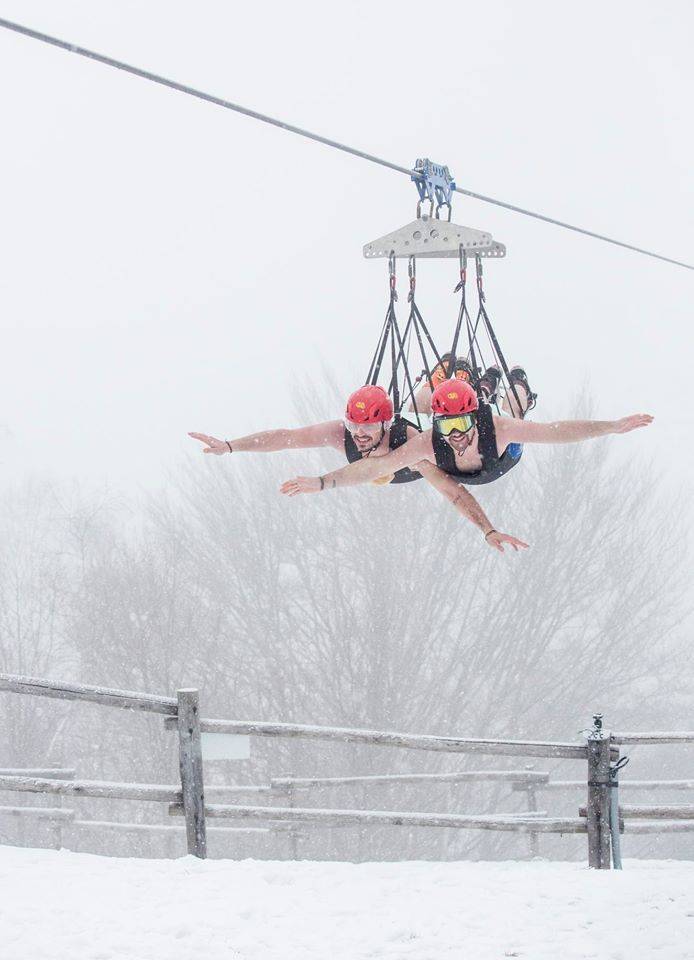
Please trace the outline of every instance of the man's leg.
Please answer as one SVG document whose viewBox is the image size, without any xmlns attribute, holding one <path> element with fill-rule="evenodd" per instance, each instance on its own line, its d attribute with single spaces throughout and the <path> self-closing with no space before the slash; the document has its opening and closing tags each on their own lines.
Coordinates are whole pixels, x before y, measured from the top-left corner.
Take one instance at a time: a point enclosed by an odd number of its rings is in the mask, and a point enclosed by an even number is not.
<svg viewBox="0 0 694 960">
<path fill-rule="evenodd" d="M 502 412 L 508 415 L 518 418 L 523 418 L 530 407 L 529 392 L 523 384 L 516 381 L 511 381 L 511 389 L 506 391 L 502 405 Z"/>
<path fill-rule="evenodd" d="M 536 396 L 531 389 L 524 369 L 518 365 L 511 367 L 509 374 L 510 389 L 506 390 L 501 407 L 503 413 L 507 415 L 522 419 L 525 415 L 535 404 Z M 480 388 L 490 401 L 496 396 L 501 379 L 501 370 L 496 364 L 485 371 L 480 381 Z"/>
<path fill-rule="evenodd" d="M 507 412 L 516 417 L 524 418 L 527 412 L 533 408 L 536 404 L 537 395 L 531 390 L 526 373 L 523 367 L 516 365 L 509 369 L 509 378 L 510 388 L 507 392 L 504 404 L 504 410 L 508 404 Z"/>
</svg>

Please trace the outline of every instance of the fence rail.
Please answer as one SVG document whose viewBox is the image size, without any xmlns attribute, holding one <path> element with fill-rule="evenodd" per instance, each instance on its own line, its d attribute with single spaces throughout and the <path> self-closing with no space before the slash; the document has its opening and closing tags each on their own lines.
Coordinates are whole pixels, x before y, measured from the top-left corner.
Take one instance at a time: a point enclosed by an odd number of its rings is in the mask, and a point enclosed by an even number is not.
<svg viewBox="0 0 694 960">
<path fill-rule="evenodd" d="M 290 807 L 257 807 L 226 805 L 205 805 L 205 815 L 211 818 L 296 821 L 307 823 L 313 822 L 331 826 L 360 825 L 455 828 L 505 831 L 527 833 L 586 833 L 586 821 L 581 818 L 549 818 L 486 816 L 470 816 L 451 814 L 430 814 L 403 812 L 347 810 L 330 810 Z M 184 814 L 182 804 L 170 804 L 169 811 L 172 816 Z"/>
<path fill-rule="evenodd" d="M 48 767 L 44 768 L 0 768 L 0 776 L 44 777 L 56 779 L 71 779 L 75 777 L 77 771 L 73 768 L 61 768 Z"/>
<path fill-rule="evenodd" d="M 202 733 L 220 733 L 266 737 L 334 741 L 346 743 L 358 743 L 451 753 L 472 753 L 490 755 L 521 756 L 575 759 L 586 759 L 587 753 L 585 745 L 567 742 L 528 741 L 431 736 L 353 728 L 345 728 L 299 724 L 201 719 L 200 726 Z M 166 719 L 165 724 L 168 729 L 175 729 L 177 721 Z"/>
<path fill-rule="evenodd" d="M 125 800 L 166 802 L 172 815 L 184 815 L 188 851 L 199 857 L 206 857 L 206 818 L 264 821 L 272 826 L 244 830 L 297 831 L 292 825 L 297 822 L 322 826 L 379 826 L 433 827 L 509 831 L 529 834 L 533 845 L 539 833 L 588 833 L 589 865 L 609 869 L 612 853 L 617 864 L 620 827 L 626 820 L 628 833 L 683 832 L 694 829 L 694 805 L 618 805 L 617 768 L 611 762 L 620 757 L 620 746 L 633 745 L 694 743 L 694 732 L 607 733 L 599 716 L 584 743 L 437 736 L 333 726 L 210 719 L 200 718 L 198 691 L 178 690 L 176 698 L 0 673 L 0 691 L 85 702 L 164 715 L 166 728 L 178 731 L 180 786 L 77 780 L 68 768 L 0 769 L 0 791 L 39 793 Z M 202 733 L 212 733 L 374 745 L 442 753 L 580 760 L 587 761 L 587 780 L 550 781 L 548 773 L 535 771 L 474 771 L 334 777 L 281 777 L 261 785 L 216 785 L 203 789 Z M 527 795 L 529 810 L 523 815 L 477 816 L 384 811 L 304 809 L 294 804 L 296 790 L 354 785 L 438 783 L 457 784 L 486 781 L 506 782 Z M 89 829 L 150 831 L 158 825 L 75 820 L 73 812 L 60 808 L 1 807 L 9 816 L 35 816 L 51 821 L 58 833 L 63 822 Z M 578 818 L 551 818 L 536 810 L 538 790 L 570 790 L 579 788 L 588 790 L 588 802 Z M 205 803 L 210 800 L 268 794 L 283 790 L 289 806 L 247 806 Z M 626 781 L 620 785 L 630 790 L 694 790 L 694 780 Z M 161 825 L 163 832 L 182 828 Z"/>
<path fill-rule="evenodd" d="M 522 788 L 530 784 L 543 784 L 549 779 L 549 773 L 529 771 L 513 771 L 491 770 L 489 771 L 466 771 L 442 773 L 396 774 L 314 778 L 284 777 L 271 779 L 271 787 L 279 789 L 294 787 L 298 789 L 317 787 L 335 787 L 347 785 L 378 785 L 433 783 L 498 782 L 509 782 Z"/>
<path fill-rule="evenodd" d="M 625 831 L 627 835 L 636 834 L 655 834 L 678 833 L 689 833 L 694 832 L 694 821 L 690 820 L 670 820 L 649 821 L 635 820 L 631 819 L 625 826 Z"/>
<path fill-rule="evenodd" d="M 619 783 L 619 789 L 638 790 L 648 791 L 653 790 L 666 790 L 681 791 L 694 790 L 694 780 L 624 780 L 620 778 Z M 536 782 L 536 789 L 541 791 L 550 790 L 562 791 L 567 790 L 585 789 L 586 785 L 585 780 L 548 780 Z M 511 785 L 513 790 L 523 790 L 522 786 Z"/>
<path fill-rule="evenodd" d="M 612 742 L 618 745 L 652 745 L 694 743 L 694 732 L 637 732 L 633 733 L 612 733 Z"/>
<path fill-rule="evenodd" d="M 181 802 L 182 790 L 176 786 L 120 783 L 104 781 L 76 780 L 64 780 L 32 777 L 8 776 L 0 776 L 0 791 L 40 793 L 114 799 L 141 800 L 164 802 Z"/>
<path fill-rule="evenodd" d="M 93 820 L 74 820 L 70 826 L 75 828 L 105 830 L 119 833 L 142 834 L 148 835 L 159 834 L 184 836 L 185 832 L 185 825 L 169 824 L 132 823 L 115 821 Z M 208 832 L 213 832 L 220 835 L 253 834 L 269 834 L 280 831 L 271 827 L 208 827 Z"/>
<path fill-rule="evenodd" d="M 620 815 L 626 819 L 630 818 L 646 820 L 662 819 L 667 820 L 694 820 L 694 805 L 620 805 L 619 809 Z"/>
<path fill-rule="evenodd" d="M 0 691 L 66 700 L 79 700 L 133 710 L 140 710 L 175 716 L 177 712 L 177 700 L 172 698 L 136 692 L 123 691 L 104 687 L 54 681 L 29 677 L 0 674 Z"/>
<path fill-rule="evenodd" d="M 75 815 L 74 811 L 63 808 L 40 807 L 18 806 L 0 806 L 0 815 L 5 815 L 30 819 L 45 820 L 53 822 L 74 820 Z"/>
</svg>

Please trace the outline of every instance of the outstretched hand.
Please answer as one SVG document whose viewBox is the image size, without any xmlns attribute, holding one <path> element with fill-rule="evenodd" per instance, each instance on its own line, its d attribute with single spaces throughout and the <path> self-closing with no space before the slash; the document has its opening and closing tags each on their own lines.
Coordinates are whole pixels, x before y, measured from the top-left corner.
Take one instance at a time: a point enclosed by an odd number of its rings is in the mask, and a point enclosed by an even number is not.
<svg viewBox="0 0 694 960">
<path fill-rule="evenodd" d="M 505 553 L 503 543 L 510 545 L 516 553 L 520 549 L 527 549 L 530 545 L 517 538 L 497 531 L 492 531 L 485 539 L 488 544 L 500 552 Z"/>
<path fill-rule="evenodd" d="M 320 477 L 299 477 L 286 481 L 280 486 L 280 492 L 285 495 L 291 496 L 295 496 L 302 493 L 313 493 L 321 491 L 321 482 Z"/>
<path fill-rule="evenodd" d="M 195 432 L 189 432 L 188 435 L 192 438 L 198 440 L 206 445 L 202 452 L 205 453 L 211 453 L 216 455 L 220 455 L 231 452 L 227 441 L 218 439 L 211 436 Z"/>
<path fill-rule="evenodd" d="M 646 414 L 636 414 L 619 419 L 614 422 L 614 433 L 619 434 L 627 433 L 633 430 L 650 425 L 653 421 L 653 416 Z"/>
</svg>

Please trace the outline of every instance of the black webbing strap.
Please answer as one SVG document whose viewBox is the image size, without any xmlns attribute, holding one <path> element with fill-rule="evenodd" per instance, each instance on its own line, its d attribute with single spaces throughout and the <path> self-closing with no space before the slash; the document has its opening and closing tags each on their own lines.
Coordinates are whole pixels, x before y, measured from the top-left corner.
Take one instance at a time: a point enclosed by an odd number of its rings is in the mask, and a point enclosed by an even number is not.
<svg viewBox="0 0 694 960">
<path fill-rule="evenodd" d="M 486 297 L 483 288 L 483 270 L 480 256 L 476 254 L 476 275 L 479 304 L 479 315 L 483 320 L 494 350 L 506 378 L 507 385 L 511 391 L 516 402 L 518 410 L 518 416 L 523 417 L 523 408 L 518 395 L 515 384 L 511 379 L 508 365 L 502 351 L 485 307 Z M 517 417 L 516 412 L 512 410 L 512 416 Z"/>
<path fill-rule="evenodd" d="M 407 322 L 402 332 L 398 323 L 395 305 L 398 299 L 396 288 L 395 257 L 391 252 L 388 265 L 390 295 L 386 315 L 376 349 L 369 368 L 367 383 L 376 384 L 381 373 L 387 349 L 390 353 L 391 374 L 387 392 L 393 397 L 394 413 L 398 415 L 411 397 L 420 430 L 422 425 L 415 397 L 415 389 L 425 375 L 430 383 L 432 379 L 432 364 L 427 352 L 427 343 L 438 365 L 443 362 L 415 300 L 416 276 L 415 257 L 410 257 L 409 264 L 410 291 L 408 297 L 410 308 Z M 415 334 L 424 369 L 419 377 L 413 378 L 410 370 L 409 351 L 413 330 Z M 400 381 L 401 366 L 403 371 L 401 387 Z"/>
<path fill-rule="evenodd" d="M 406 342 L 407 336 L 411 337 L 412 330 L 415 331 L 423 366 L 422 372 L 416 378 L 412 379 L 407 358 L 407 344 L 405 344 L 405 354 L 404 363 L 409 390 L 408 394 L 402 398 L 401 411 L 409 399 L 413 399 L 414 411 L 417 415 L 417 422 L 421 429 L 421 422 L 417 408 L 414 390 L 426 376 L 426 383 L 431 385 L 433 377 L 433 370 L 427 354 L 426 346 L 423 339 L 422 334 L 429 345 L 436 361 L 436 365 L 442 365 L 443 361 L 434 342 L 423 318 L 415 302 L 411 290 L 410 315 L 402 339 Z"/>
<path fill-rule="evenodd" d="M 392 330 L 393 323 L 396 322 L 395 303 L 398 299 L 396 288 L 395 257 L 392 252 L 389 258 L 389 282 L 390 296 L 384 324 L 380 340 L 370 367 L 366 382 L 371 385 L 377 383 L 386 349 Z"/>
<path fill-rule="evenodd" d="M 384 349 L 382 345 L 386 339 L 389 328 L 392 304 L 389 304 L 384 322 L 369 369 L 365 382 L 367 384 L 374 383 L 373 376 L 377 364 L 380 366 Z"/>
<path fill-rule="evenodd" d="M 400 349 L 398 360 L 394 360 L 393 375 L 394 387 L 393 394 L 395 413 L 399 415 L 401 408 L 397 391 L 397 368 L 399 359 L 402 358 L 405 379 L 409 392 L 408 396 L 412 398 L 412 402 L 418 425 L 421 431 L 422 426 L 418 411 L 414 389 L 404 348 L 405 344 L 405 339 L 400 337 L 400 331 L 396 322 L 393 326 L 394 334 L 397 336 Z"/>
<path fill-rule="evenodd" d="M 408 301 L 410 305 L 410 313 L 408 321 L 408 328 L 411 323 L 415 331 L 417 339 L 423 366 L 423 371 L 430 385 L 432 381 L 432 372 L 429 365 L 428 359 L 421 335 L 420 325 L 424 332 L 436 358 L 438 363 L 441 362 L 438 353 L 416 303 L 416 265 L 415 256 L 410 256 L 408 264 L 408 269 L 410 288 L 408 295 Z"/>
<path fill-rule="evenodd" d="M 425 348 L 422 342 L 421 333 L 423 332 L 434 356 L 436 360 L 436 365 L 441 365 L 443 361 L 440 355 L 423 318 L 413 298 L 411 306 L 411 311 L 414 315 L 415 322 L 414 326 L 417 336 L 423 361 L 424 370 L 430 382 L 433 375 L 433 371 L 429 369 L 426 359 L 426 355 Z"/>
<path fill-rule="evenodd" d="M 459 312 L 450 353 L 451 354 L 446 375 L 449 380 L 454 375 L 455 363 L 462 324 L 467 315 L 466 296 L 467 256 L 461 243 L 459 250 L 460 278 L 453 292 L 461 292 L 461 300 Z"/>
<path fill-rule="evenodd" d="M 392 377 L 389 391 L 392 395 L 394 411 L 397 415 L 400 410 L 400 397 L 398 381 L 398 359 L 399 355 L 396 350 L 396 330 L 398 344 L 402 353 L 402 342 L 400 336 L 395 315 L 391 327 L 391 359 Z"/>
</svg>

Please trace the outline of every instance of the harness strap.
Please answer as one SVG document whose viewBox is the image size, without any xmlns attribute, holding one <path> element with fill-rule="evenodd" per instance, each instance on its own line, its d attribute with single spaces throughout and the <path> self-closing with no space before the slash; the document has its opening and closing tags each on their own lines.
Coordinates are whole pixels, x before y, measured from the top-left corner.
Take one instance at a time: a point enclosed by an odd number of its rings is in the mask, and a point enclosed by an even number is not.
<svg viewBox="0 0 694 960">
<path fill-rule="evenodd" d="M 520 452 L 511 451 L 508 447 L 503 455 L 499 457 L 492 411 L 488 404 L 482 403 L 478 411 L 477 421 L 478 435 L 478 448 L 482 462 L 481 470 L 469 472 L 459 470 L 455 457 L 455 452 L 443 436 L 432 430 L 432 443 L 437 465 L 447 473 L 457 478 L 465 485 L 486 484 L 498 479 L 513 468 L 520 461 Z"/>
</svg>

